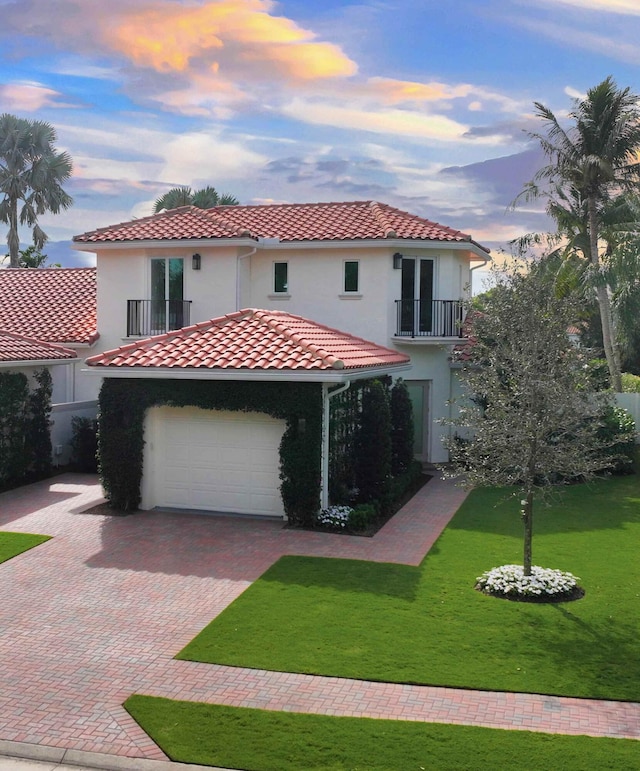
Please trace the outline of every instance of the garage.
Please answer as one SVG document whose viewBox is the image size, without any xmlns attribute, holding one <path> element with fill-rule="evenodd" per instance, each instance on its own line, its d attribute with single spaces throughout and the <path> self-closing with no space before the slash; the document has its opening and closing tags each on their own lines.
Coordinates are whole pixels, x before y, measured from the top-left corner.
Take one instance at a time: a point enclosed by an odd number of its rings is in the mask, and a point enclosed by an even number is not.
<svg viewBox="0 0 640 771">
<path fill-rule="evenodd" d="M 145 435 L 147 439 L 143 464 L 142 509 L 158 507 L 248 514 L 273 517 L 285 517 L 280 493 L 279 464 L 279 449 L 286 422 L 261 413 L 206 410 L 193 407 L 162 407 L 149 408 L 145 421 Z"/>
</svg>

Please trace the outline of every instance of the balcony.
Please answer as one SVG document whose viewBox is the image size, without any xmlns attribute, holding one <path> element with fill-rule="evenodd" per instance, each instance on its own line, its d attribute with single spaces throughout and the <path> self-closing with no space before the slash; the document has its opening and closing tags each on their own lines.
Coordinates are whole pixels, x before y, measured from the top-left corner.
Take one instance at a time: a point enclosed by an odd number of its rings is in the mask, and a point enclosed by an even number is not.
<svg viewBox="0 0 640 771">
<path fill-rule="evenodd" d="M 127 337 L 146 337 L 161 334 L 187 326 L 190 322 L 190 309 L 191 301 L 175 300 L 127 300 Z"/>
<path fill-rule="evenodd" d="M 459 300 L 396 300 L 396 327 L 395 336 L 405 338 L 427 340 L 435 338 L 462 338 L 462 324 L 465 316 L 464 303 Z"/>
</svg>

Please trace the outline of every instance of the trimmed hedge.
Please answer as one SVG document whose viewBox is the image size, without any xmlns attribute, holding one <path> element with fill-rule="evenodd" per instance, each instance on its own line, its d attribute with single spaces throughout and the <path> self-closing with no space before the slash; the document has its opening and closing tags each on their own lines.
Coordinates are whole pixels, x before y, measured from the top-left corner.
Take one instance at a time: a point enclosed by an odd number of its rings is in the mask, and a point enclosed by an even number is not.
<svg viewBox="0 0 640 771">
<path fill-rule="evenodd" d="M 106 496 L 113 508 L 127 511 L 137 509 L 140 502 L 144 438 L 144 418 L 146 410 L 153 406 L 192 406 L 210 410 L 257 411 L 287 421 L 280 448 L 280 464 L 281 492 L 285 511 L 291 524 L 311 526 L 319 507 L 321 476 L 320 467 L 322 436 L 322 386 L 316 383 L 274 382 L 130 379 L 106 379 L 103 383 L 99 398 L 99 469 Z"/>
<path fill-rule="evenodd" d="M 30 390 L 28 377 L 24 373 L 0 372 L 0 489 L 6 489 L 47 477 L 51 472 L 51 449 L 50 426 L 51 400 L 51 376 L 48 370 L 43 368 L 34 372 L 35 387 Z"/>
</svg>

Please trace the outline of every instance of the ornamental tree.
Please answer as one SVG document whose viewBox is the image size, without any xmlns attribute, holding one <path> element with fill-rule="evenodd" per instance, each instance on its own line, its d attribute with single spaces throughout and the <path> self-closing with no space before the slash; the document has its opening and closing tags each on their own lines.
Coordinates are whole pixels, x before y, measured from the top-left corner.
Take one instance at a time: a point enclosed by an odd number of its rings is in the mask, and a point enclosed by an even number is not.
<svg viewBox="0 0 640 771">
<path fill-rule="evenodd" d="M 494 271 L 495 289 L 486 295 L 483 313 L 475 312 L 470 320 L 472 344 L 467 348 L 459 373 L 467 394 L 455 419 L 448 421 L 456 431 L 446 443 L 450 452 L 451 466 L 444 471 L 449 476 L 462 476 L 469 486 L 507 486 L 520 501 L 524 533 L 523 566 L 525 576 L 531 576 L 534 500 L 545 496 L 554 487 L 588 479 L 616 464 L 610 450 L 616 439 L 598 434 L 611 398 L 605 392 L 595 393 L 590 390 L 585 354 L 568 339 L 567 330 L 577 311 L 573 297 L 559 297 L 549 290 L 543 271 L 534 263 L 528 272 L 524 264 L 517 264 L 504 274 Z"/>
</svg>

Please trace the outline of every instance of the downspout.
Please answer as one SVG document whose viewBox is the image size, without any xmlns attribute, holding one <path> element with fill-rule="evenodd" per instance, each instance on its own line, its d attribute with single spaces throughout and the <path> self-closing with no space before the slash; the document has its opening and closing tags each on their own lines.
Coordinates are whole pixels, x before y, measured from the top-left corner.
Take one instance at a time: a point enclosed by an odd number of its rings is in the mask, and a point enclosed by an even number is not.
<svg viewBox="0 0 640 771">
<path fill-rule="evenodd" d="M 243 260 L 251 256 L 257 252 L 258 246 L 251 248 L 251 250 L 245 254 L 239 255 L 237 256 L 236 265 L 236 311 L 242 310 L 241 309 L 240 264 Z"/>
<path fill-rule="evenodd" d="M 335 396 L 349 389 L 352 381 L 349 380 L 341 386 L 333 391 L 329 392 L 329 385 L 325 383 L 322 384 L 323 396 L 322 448 L 321 459 L 321 508 L 324 509 L 328 507 L 329 495 L 329 466 L 330 414 L 330 399 Z"/>
</svg>

